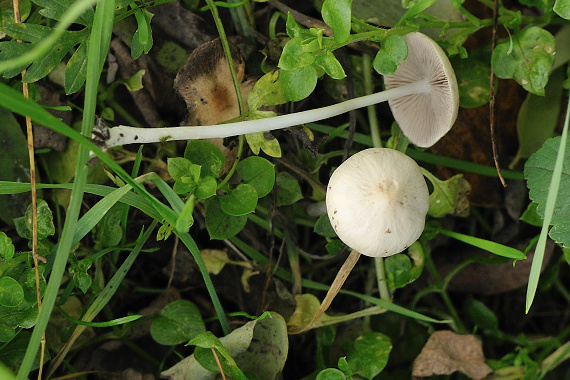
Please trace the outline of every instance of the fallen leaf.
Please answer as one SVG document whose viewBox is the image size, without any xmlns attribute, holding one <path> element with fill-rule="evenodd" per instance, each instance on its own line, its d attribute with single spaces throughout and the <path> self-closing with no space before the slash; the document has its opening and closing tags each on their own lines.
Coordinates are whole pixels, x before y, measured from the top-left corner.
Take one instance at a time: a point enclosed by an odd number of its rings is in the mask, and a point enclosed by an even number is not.
<svg viewBox="0 0 570 380">
<path fill-rule="evenodd" d="M 444 375 L 459 371 L 473 379 L 482 379 L 493 371 L 485 362 L 481 341 L 473 335 L 460 335 L 450 331 L 437 331 L 431 335 L 418 357 L 414 360 L 412 374 L 415 377 L 425 377 L 435 375 Z"/>
</svg>

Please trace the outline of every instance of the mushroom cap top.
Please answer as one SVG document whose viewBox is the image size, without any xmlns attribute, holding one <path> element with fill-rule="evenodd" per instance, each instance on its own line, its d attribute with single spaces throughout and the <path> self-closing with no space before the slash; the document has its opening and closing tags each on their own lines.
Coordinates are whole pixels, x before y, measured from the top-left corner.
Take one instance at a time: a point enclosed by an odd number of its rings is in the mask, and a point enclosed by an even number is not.
<svg viewBox="0 0 570 380">
<path fill-rule="evenodd" d="M 388 101 L 395 119 L 398 123 L 404 134 L 412 143 L 420 147 L 429 147 L 433 145 L 450 130 L 457 117 L 459 102 L 458 86 L 454 71 L 446 55 L 436 42 L 420 32 L 414 32 L 403 36 L 408 45 L 408 56 L 399 66 L 395 73 L 384 77 L 384 82 L 387 89 L 398 87 L 421 80 L 427 80 L 430 92 L 408 95 Z"/>
<path fill-rule="evenodd" d="M 336 169 L 329 180 L 326 196 L 327 213 L 332 226 L 340 239 L 348 246 L 364 255 L 374 257 L 387 257 L 403 251 L 417 240 L 424 229 L 425 219 L 429 206 L 429 191 L 420 169 L 416 162 L 406 155 L 396 150 L 384 148 L 370 148 L 353 155 Z"/>
</svg>

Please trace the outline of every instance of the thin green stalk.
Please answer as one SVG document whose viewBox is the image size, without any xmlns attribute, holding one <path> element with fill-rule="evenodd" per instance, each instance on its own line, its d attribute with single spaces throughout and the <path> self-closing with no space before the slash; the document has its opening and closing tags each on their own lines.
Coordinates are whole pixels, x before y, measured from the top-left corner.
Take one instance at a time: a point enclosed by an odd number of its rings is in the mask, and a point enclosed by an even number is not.
<svg viewBox="0 0 570 380">
<path fill-rule="evenodd" d="M 237 98 L 240 115 L 244 113 L 245 109 L 241 93 L 240 84 L 237 78 L 237 76 L 227 37 L 215 3 L 213 0 L 206 0 L 207 5 L 209 6 L 221 41 L 225 56 L 228 63 L 231 76 Z"/>
<path fill-rule="evenodd" d="M 425 262 L 433 278 L 441 296 L 443 301 L 447 308 L 454 322 L 459 333 L 464 333 L 467 331 L 464 326 L 448 294 L 444 284 L 441 279 L 438 272 L 436 267 L 431 257 L 430 249 L 424 249 L 425 257 Z"/>
<path fill-rule="evenodd" d="M 39 310 L 39 314 L 17 377 L 21 379 L 27 379 L 35 360 L 42 336 L 46 328 L 57 297 L 71 247 L 77 221 L 82 203 L 84 187 L 87 179 L 87 168 L 86 164 L 89 159 L 89 151 L 86 146 L 80 145 L 78 152 L 74 183 L 71 198 L 58 249 L 55 256 L 53 268 L 47 285 L 41 310 Z M 94 120 L 97 91 L 97 86 L 110 40 L 114 10 L 114 0 L 100 0 L 96 8 L 88 54 L 84 112 L 81 132 L 83 136 L 90 136 Z"/>
<path fill-rule="evenodd" d="M 568 138 L 568 132 L 570 121 L 570 103 L 568 103 L 567 111 L 563 130 L 560 141 L 557 157 L 553 171 L 546 202 L 542 227 L 540 235 L 535 252 L 532 263 L 527 290 L 526 303 L 526 313 L 528 313 L 534 299 L 536 293 L 546 247 L 546 242 L 548 235 L 550 224 L 553 216 L 560 185 L 565 155 L 566 142 Z"/>
</svg>

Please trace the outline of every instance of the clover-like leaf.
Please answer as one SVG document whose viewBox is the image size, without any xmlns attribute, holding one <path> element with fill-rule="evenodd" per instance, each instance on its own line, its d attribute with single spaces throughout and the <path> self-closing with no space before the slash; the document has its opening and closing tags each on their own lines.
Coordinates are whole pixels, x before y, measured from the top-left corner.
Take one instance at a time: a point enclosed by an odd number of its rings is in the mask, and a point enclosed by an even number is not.
<svg viewBox="0 0 570 380">
<path fill-rule="evenodd" d="M 394 73 L 397 69 L 399 64 L 404 60 L 405 60 L 408 54 L 408 47 L 403 37 L 396 35 L 389 35 L 382 43 L 381 48 L 376 55 L 373 64 L 374 69 L 381 75 L 389 75 Z"/>
<path fill-rule="evenodd" d="M 554 62 L 555 46 L 555 40 L 551 33 L 541 28 L 532 26 L 512 36 L 512 42 L 508 41 L 497 45 L 493 53 L 491 62 L 493 70 L 498 77 L 504 79 L 512 78 L 528 91 L 538 95 L 544 95 L 544 88 L 547 84 L 550 70 Z"/>
<path fill-rule="evenodd" d="M 318 66 L 322 67 L 327 75 L 334 79 L 342 79 L 346 77 L 346 75 L 342 66 L 338 60 L 331 51 L 327 51 L 325 54 L 318 57 L 315 62 Z"/>
<path fill-rule="evenodd" d="M 469 213 L 469 201 L 467 196 L 472 189 L 468 181 L 464 179 L 462 174 L 456 175 L 445 181 L 440 180 L 427 171 L 423 171 L 425 176 L 430 180 L 434 188 L 433 192 L 430 195 L 430 207 L 428 211 L 428 215 L 438 218 L 442 217 L 448 214 L 456 216 L 461 216 L 466 217 Z"/>
<path fill-rule="evenodd" d="M 206 200 L 205 206 L 206 212 L 205 221 L 210 238 L 219 240 L 228 239 L 234 236 L 242 230 L 246 224 L 247 220 L 247 216 L 243 215 L 239 216 L 233 216 L 228 214 L 223 211 L 220 205 L 219 197 L 211 197 Z"/>
<path fill-rule="evenodd" d="M 561 17 L 567 20 L 570 20 L 570 0 L 556 0 L 553 8 L 554 12 L 560 16 Z"/>
<path fill-rule="evenodd" d="M 383 334 L 376 332 L 371 332 L 357 338 L 354 342 L 352 350 L 347 357 L 347 361 L 354 374 L 360 375 L 362 377 L 368 379 L 372 379 L 383 370 L 387 363 L 392 346 L 390 338 Z"/>
<path fill-rule="evenodd" d="M 283 94 L 283 91 L 280 83 L 278 79 L 279 75 L 279 71 L 274 71 L 266 74 L 258 80 L 249 94 L 247 101 L 250 111 L 254 111 L 263 106 L 279 105 L 287 102 Z"/>
<path fill-rule="evenodd" d="M 271 191 L 275 183 L 275 170 L 273 164 L 264 158 L 256 156 L 251 156 L 239 162 L 237 169 L 237 174 L 243 179 L 244 183 L 252 185 L 255 189 L 259 198 L 263 197 Z"/>
<path fill-rule="evenodd" d="M 195 304 L 187 300 L 177 300 L 165 306 L 158 316 L 152 323 L 150 329 L 151 337 L 160 344 L 167 345 L 174 345 L 187 342 L 197 335 L 205 331 L 205 325 L 198 309 Z"/>
<path fill-rule="evenodd" d="M 225 166 L 225 156 L 218 147 L 207 141 L 201 140 L 190 140 L 187 144 L 184 154 L 184 157 L 189 160 L 194 164 L 201 166 L 201 177 L 210 176 L 215 178 L 219 178 L 219 171 Z"/>
<path fill-rule="evenodd" d="M 221 209 L 226 213 L 233 216 L 239 216 L 248 214 L 254 211 L 257 204 L 258 196 L 254 186 L 242 183 L 225 195 L 219 197 Z"/>
<path fill-rule="evenodd" d="M 293 70 L 281 70 L 279 76 L 285 98 L 289 101 L 299 101 L 307 97 L 312 93 L 316 86 L 318 75 L 317 71 L 314 66 L 306 66 Z"/>
</svg>

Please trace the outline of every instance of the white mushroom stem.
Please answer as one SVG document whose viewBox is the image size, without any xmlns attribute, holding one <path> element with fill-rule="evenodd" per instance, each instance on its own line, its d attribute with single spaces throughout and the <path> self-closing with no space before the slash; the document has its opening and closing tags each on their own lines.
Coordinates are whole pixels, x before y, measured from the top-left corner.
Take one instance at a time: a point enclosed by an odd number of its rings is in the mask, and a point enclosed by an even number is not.
<svg viewBox="0 0 570 380">
<path fill-rule="evenodd" d="M 109 136 L 103 143 L 108 148 L 116 146 L 137 143 L 150 143 L 177 140 L 220 138 L 274 130 L 317 121 L 333 117 L 353 110 L 382 102 L 415 94 L 427 94 L 432 90 L 428 79 L 423 79 L 412 83 L 369 95 L 349 100 L 333 105 L 305 111 L 263 119 L 259 119 L 216 125 L 168 127 L 164 128 L 138 128 L 121 125 L 109 129 Z"/>
</svg>

